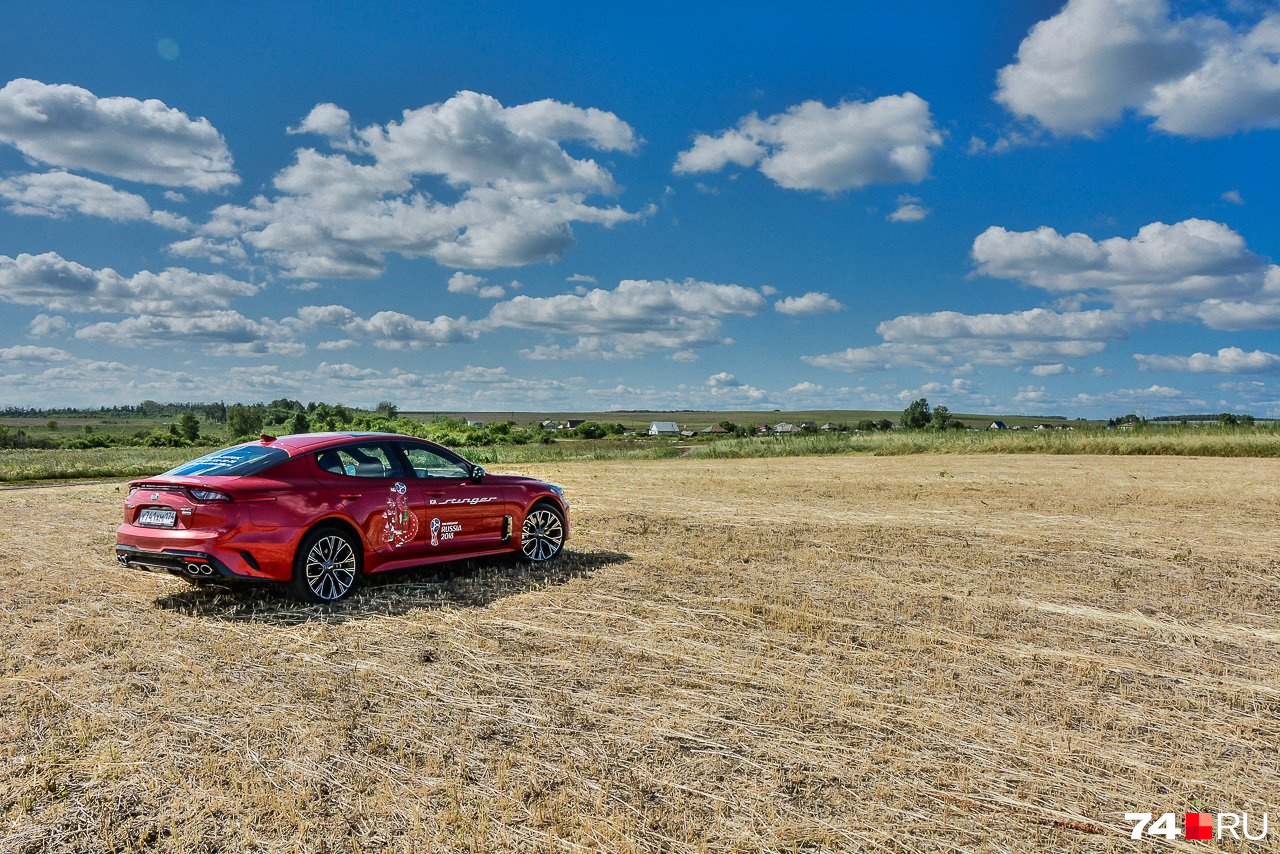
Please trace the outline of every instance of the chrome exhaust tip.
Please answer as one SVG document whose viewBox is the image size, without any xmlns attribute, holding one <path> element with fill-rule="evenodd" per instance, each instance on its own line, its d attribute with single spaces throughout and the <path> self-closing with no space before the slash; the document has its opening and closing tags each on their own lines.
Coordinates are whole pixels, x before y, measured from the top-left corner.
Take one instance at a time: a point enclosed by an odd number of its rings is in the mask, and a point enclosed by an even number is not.
<svg viewBox="0 0 1280 854">
<path fill-rule="evenodd" d="M 213 569 L 211 565 L 188 562 L 185 567 L 187 573 L 192 576 L 207 576 L 213 574 Z"/>
</svg>

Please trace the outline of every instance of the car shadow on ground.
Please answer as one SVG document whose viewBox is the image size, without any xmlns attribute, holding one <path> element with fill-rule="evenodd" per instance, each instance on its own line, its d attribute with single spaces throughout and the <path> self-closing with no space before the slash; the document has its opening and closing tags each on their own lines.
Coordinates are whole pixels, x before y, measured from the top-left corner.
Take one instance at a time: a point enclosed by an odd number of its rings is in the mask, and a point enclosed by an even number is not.
<svg viewBox="0 0 1280 854">
<path fill-rule="evenodd" d="M 241 622 L 259 621 L 279 625 L 294 625 L 313 622 L 339 623 L 376 617 L 402 615 L 416 609 L 484 607 L 505 597 L 564 584 L 576 578 L 588 577 L 599 568 L 632 560 L 630 555 L 607 551 L 582 552 L 567 550 L 556 560 L 543 564 L 536 564 L 506 556 L 483 558 L 381 573 L 366 577 L 357 591 L 342 602 L 324 606 L 303 604 L 292 599 L 281 585 L 233 587 L 210 584 L 181 590 L 156 598 L 155 607 L 195 617 Z"/>
</svg>

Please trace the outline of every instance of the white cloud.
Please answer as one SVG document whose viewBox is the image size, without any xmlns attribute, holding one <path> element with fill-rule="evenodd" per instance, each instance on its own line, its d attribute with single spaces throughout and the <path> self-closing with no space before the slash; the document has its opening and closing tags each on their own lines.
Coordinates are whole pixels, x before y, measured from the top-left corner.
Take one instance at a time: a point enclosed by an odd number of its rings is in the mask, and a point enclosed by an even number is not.
<svg viewBox="0 0 1280 854">
<path fill-rule="evenodd" d="M 26 345 L 17 345 L 5 348 L 0 348 L 0 362 L 9 363 L 36 364 L 46 364 L 67 361 L 72 358 L 66 351 L 55 348 Z"/>
<path fill-rule="evenodd" d="M 886 217 L 889 221 L 905 223 L 922 221 L 929 215 L 930 210 L 922 205 L 920 198 L 908 195 L 898 196 L 898 207 Z"/>
<path fill-rule="evenodd" d="M 1038 308 L 1025 311 L 971 315 L 950 311 L 944 311 L 921 315 L 905 315 L 880 323 L 876 329 L 886 341 L 917 341 L 933 339 L 981 338 L 1005 340 L 1107 340 L 1125 337 L 1127 327 L 1124 317 L 1114 312 L 1097 310 L 1077 312 L 1057 312 Z"/>
<path fill-rule="evenodd" d="M 784 298 L 775 302 L 774 307 L 776 311 L 789 315 L 812 315 L 842 311 L 846 309 L 844 305 L 826 293 L 820 292 L 809 292 L 801 296 Z"/>
<path fill-rule="evenodd" d="M 129 97 L 99 98 L 84 88 L 64 84 L 50 85 L 34 80 L 21 78 L 9 81 L 0 91 L 0 141 L 12 145 L 31 159 L 59 167 L 90 171 L 122 179 L 166 186 L 181 186 L 201 190 L 217 190 L 240 182 L 232 168 L 232 158 L 219 132 L 204 118 L 193 119 L 155 99 L 142 101 Z"/>
<path fill-rule="evenodd" d="M 804 102 L 763 120 L 753 113 L 740 120 L 737 127 L 714 135 L 698 134 L 691 148 L 679 154 L 673 169 L 677 174 L 717 171 L 732 163 L 745 168 L 757 164 L 760 172 L 783 188 L 835 193 L 876 183 L 921 182 L 927 175 L 931 162 L 931 149 L 942 145 L 942 137 L 932 122 L 928 102 L 909 92 L 865 102 L 844 100 L 831 109 L 816 101 Z"/>
<path fill-rule="evenodd" d="M 337 351 L 349 349 L 358 346 L 358 342 L 352 339 L 340 339 L 336 340 L 324 341 L 315 345 L 316 349 L 322 351 Z"/>
<path fill-rule="evenodd" d="M 1220 198 L 1224 201 L 1239 206 L 1245 205 L 1245 201 L 1238 190 L 1233 189 L 1223 192 Z"/>
<path fill-rule="evenodd" d="M 707 382 L 709 386 L 715 387 L 719 386 L 724 387 L 732 387 L 741 386 L 742 384 L 733 374 L 721 371 L 714 374 L 708 377 Z"/>
<path fill-rule="evenodd" d="M 126 277 L 109 268 L 94 270 L 50 252 L 35 256 L 22 253 L 16 258 L 0 255 L 0 301 L 39 306 L 55 311 L 194 315 L 225 307 L 232 298 L 253 296 L 260 286 L 236 280 L 221 274 L 201 274 L 182 268 L 169 268 L 157 273 L 142 271 Z"/>
<path fill-rule="evenodd" d="M 295 319 L 284 321 L 286 325 L 307 329 L 328 326 L 337 327 L 352 338 L 371 341 L 377 347 L 394 350 L 411 349 L 471 341 L 475 340 L 480 330 L 478 325 L 465 317 L 455 318 L 441 315 L 430 321 L 421 320 L 403 313 L 392 311 L 380 311 L 365 319 L 351 309 L 340 305 L 307 306 L 298 310 Z"/>
<path fill-rule="evenodd" d="M 941 367 L 960 372 L 973 364 L 1014 367 L 1085 357 L 1102 352 L 1106 346 L 1103 341 L 1081 340 L 1017 340 L 986 338 L 972 338 L 953 341 L 941 340 L 885 343 L 866 347 L 853 347 L 827 354 L 803 355 L 802 360 L 814 366 L 848 372 L 862 372 L 888 370 L 903 367 L 915 367 L 933 371 Z"/>
<path fill-rule="evenodd" d="M 509 327 L 531 329 L 554 334 L 575 334 L 582 337 L 569 349 L 558 344 L 539 346 L 525 352 L 529 358 L 542 359 L 583 356 L 591 358 L 626 358 L 657 350 L 687 350 L 722 342 L 721 323 L 725 317 L 757 315 L 767 304 L 759 292 L 738 285 L 701 282 L 690 279 L 683 281 L 623 280 L 614 290 L 593 289 L 581 294 L 564 294 L 548 297 L 518 296 L 495 305 L 485 323 L 491 328 Z"/>
<path fill-rule="evenodd" d="M 0 181 L 0 197 L 8 202 L 7 209 L 16 214 L 61 218 L 71 213 L 100 217 L 116 222 L 145 221 L 170 229 L 188 229 L 192 225 L 186 218 L 164 211 L 154 211 L 143 197 L 116 189 L 106 184 L 62 171 L 22 175 Z"/>
<path fill-rule="evenodd" d="M 610 226 L 649 214 L 589 203 L 588 196 L 618 193 L 612 174 L 594 160 L 572 158 L 560 143 L 571 140 L 602 151 L 630 151 L 637 145 L 632 128 L 611 113 L 547 101 L 507 108 L 489 96 L 463 91 L 444 102 L 404 112 L 400 121 L 353 130 L 345 113 L 331 103 L 318 106 L 294 132 L 320 132 L 339 153 L 325 154 L 309 148 L 297 150 L 295 162 L 274 177 L 275 198 L 260 196 L 247 206 L 228 205 L 218 208 L 202 232 L 214 242 L 240 238 L 297 277 L 372 277 L 382 272 L 385 255 L 429 256 L 443 265 L 469 269 L 523 265 L 557 258 L 574 243 L 572 224 L 589 223 Z M 440 179 L 459 196 L 454 200 L 433 197 L 420 180 Z"/>
<path fill-rule="evenodd" d="M 574 283 L 594 284 L 598 281 L 594 276 L 583 274 L 572 274 L 566 278 L 566 281 Z"/>
<path fill-rule="evenodd" d="M 1251 127 L 1280 127 L 1280 16 L 1272 11 L 1248 31 L 1237 31 L 1220 19 L 1205 15 L 1175 21 L 1165 0 L 1071 0 L 1058 14 L 1035 25 L 1019 47 L 1016 61 L 999 72 L 996 99 L 1017 116 L 1033 119 L 1056 134 L 1093 136 L 1132 109 L 1154 119 L 1156 127 L 1169 133 L 1197 137 L 1220 136 Z"/>
<path fill-rule="evenodd" d="M 1242 300 L 1209 299 L 1195 308 L 1195 313 L 1206 325 L 1216 329 L 1237 330 L 1280 327 L 1280 266 L 1272 265 L 1266 271 L 1262 286 Z"/>
<path fill-rule="evenodd" d="M 993 225 L 975 239 L 971 253 L 978 273 L 1012 280 L 1059 293 L 1097 294 L 1123 308 L 1172 309 L 1185 302 L 1248 295 L 1259 291 L 1267 268 L 1265 262 L 1247 249 L 1243 238 L 1224 224 L 1198 219 L 1190 219 L 1170 225 L 1158 221 L 1142 227 L 1133 239 L 1118 237 L 1097 241 L 1080 232 L 1063 236 L 1049 226 L 1026 232 L 1011 232 Z"/>
<path fill-rule="evenodd" d="M 1047 390 L 1042 386 L 1021 386 L 1014 396 L 1014 400 L 1019 403 L 1045 403 L 1052 399 Z"/>
<path fill-rule="evenodd" d="M 1280 355 L 1259 350 L 1247 351 L 1236 347 L 1220 348 L 1216 355 L 1197 352 L 1189 356 L 1137 354 L 1133 355 L 1142 370 L 1159 370 L 1176 371 L 1200 374 L 1256 374 L 1280 372 Z"/>
<path fill-rule="evenodd" d="M 300 355 L 306 348 L 293 340 L 291 329 L 271 320 L 254 321 L 235 311 L 222 310 L 209 312 L 198 316 L 165 316 L 143 315 L 130 317 L 118 322 L 101 322 L 77 329 L 75 338 L 126 347 L 169 347 L 186 344 L 198 345 L 212 355 L 248 356 L 269 354 Z"/>
<path fill-rule="evenodd" d="M 1034 376 L 1041 377 L 1066 375 L 1075 373 L 1075 369 L 1063 363 L 1055 363 L 1051 364 L 1040 364 L 1032 366 L 1028 372 Z"/>
<path fill-rule="evenodd" d="M 69 330 L 70 324 L 64 317 L 56 315 L 51 316 L 43 313 L 34 317 L 29 326 L 29 334 L 34 337 L 49 337 L 63 334 Z"/>
<path fill-rule="evenodd" d="M 506 292 L 504 287 L 496 284 L 486 285 L 487 278 L 458 271 L 451 276 L 447 284 L 447 290 L 451 292 L 466 294 L 488 299 L 497 299 L 503 297 Z"/>
</svg>

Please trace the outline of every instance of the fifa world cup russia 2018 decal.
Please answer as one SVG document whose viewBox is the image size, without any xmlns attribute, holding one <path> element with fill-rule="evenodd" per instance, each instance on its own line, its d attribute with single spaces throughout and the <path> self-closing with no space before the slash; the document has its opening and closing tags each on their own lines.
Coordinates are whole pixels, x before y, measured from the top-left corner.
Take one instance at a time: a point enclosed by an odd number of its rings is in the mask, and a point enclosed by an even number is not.
<svg viewBox="0 0 1280 854">
<path fill-rule="evenodd" d="M 407 489 L 404 483 L 397 482 L 390 489 L 385 508 L 382 513 L 383 541 L 393 549 L 401 547 L 414 539 L 419 529 L 419 523 L 417 517 L 408 506 Z"/>
<path fill-rule="evenodd" d="M 430 530 L 431 535 L 430 542 L 431 546 L 438 546 L 441 541 L 453 540 L 462 530 L 462 523 L 455 521 L 442 521 L 439 517 L 431 519 Z"/>
</svg>

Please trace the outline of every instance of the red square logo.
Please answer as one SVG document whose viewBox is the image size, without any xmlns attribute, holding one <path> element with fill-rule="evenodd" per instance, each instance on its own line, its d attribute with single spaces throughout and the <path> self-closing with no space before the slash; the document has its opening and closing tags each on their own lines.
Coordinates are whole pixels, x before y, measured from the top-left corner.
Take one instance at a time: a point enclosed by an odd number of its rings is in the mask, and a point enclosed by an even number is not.
<svg viewBox="0 0 1280 854">
<path fill-rule="evenodd" d="M 1185 816 L 1185 838 L 1189 840 L 1213 839 L 1213 821 L 1214 817 L 1212 813 L 1188 812 Z"/>
</svg>

